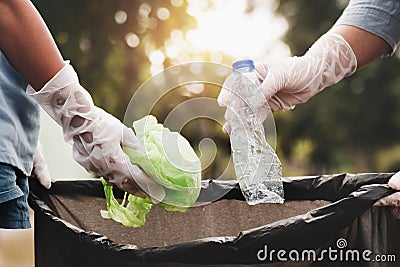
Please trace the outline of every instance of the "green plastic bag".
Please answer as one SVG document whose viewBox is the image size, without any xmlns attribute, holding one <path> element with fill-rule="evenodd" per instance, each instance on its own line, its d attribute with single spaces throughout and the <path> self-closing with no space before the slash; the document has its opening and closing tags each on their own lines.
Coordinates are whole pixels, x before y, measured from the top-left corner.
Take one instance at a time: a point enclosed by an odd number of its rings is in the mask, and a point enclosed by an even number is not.
<svg viewBox="0 0 400 267">
<path fill-rule="evenodd" d="M 103 183 L 107 204 L 107 211 L 103 210 L 100 211 L 102 217 L 106 219 L 112 219 L 115 221 L 119 222 L 125 226 L 134 227 L 139 227 L 144 226 L 146 214 L 151 210 L 152 204 L 150 200 L 131 195 L 132 194 L 125 193 L 124 198 L 121 204 L 115 198 L 113 192 L 113 186 L 109 184 L 102 178 L 102 185 Z"/>
<path fill-rule="evenodd" d="M 199 159 L 188 141 L 178 133 L 170 131 L 161 124 L 159 124 L 154 116 L 149 115 L 133 123 L 133 127 L 138 138 L 145 148 L 146 153 L 139 152 L 128 148 L 123 148 L 124 152 L 128 155 L 132 163 L 139 166 L 158 183 L 163 186 L 165 193 L 165 198 L 158 204 L 167 210 L 184 212 L 195 203 L 199 195 L 201 186 L 201 165 Z M 112 190 L 112 186 L 103 181 L 104 188 L 107 201 L 107 211 L 101 211 L 102 218 L 110 218 L 121 223 L 126 226 L 137 227 L 143 226 L 145 222 L 145 216 L 150 210 L 152 205 L 150 200 L 130 195 L 126 199 L 126 194 L 123 201 L 120 205 L 113 195 Z"/>
</svg>

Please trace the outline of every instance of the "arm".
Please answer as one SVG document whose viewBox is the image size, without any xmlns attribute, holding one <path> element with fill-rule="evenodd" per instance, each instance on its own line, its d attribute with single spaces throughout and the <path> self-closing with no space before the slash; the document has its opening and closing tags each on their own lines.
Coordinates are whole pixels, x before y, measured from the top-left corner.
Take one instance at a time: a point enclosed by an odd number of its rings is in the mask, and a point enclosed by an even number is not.
<svg viewBox="0 0 400 267">
<path fill-rule="evenodd" d="M 292 108 L 298 104 L 303 103 L 323 89 L 340 81 L 345 77 L 350 75 L 355 71 L 367 65 L 381 56 L 392 53 L 400 41 L 400 19 L 400 1 L 396 0 L 379 1 L 375 0 L 351 0 L 343 13 L 329 32 L 321 37 L 309 50 L 304 56 L 287 59 L 283 59 L 278 62 L 268 62 L 264 64 L 259 64 L 258 69 L 264 80 L 262 87 L 264 93 L 273 111 Z M 355 65 L 355 69 L 350 71 L 346 66 Z"/>
<path fill-rule="evenodd" d="M 47 27 L 38 12 L 29 0 L 0 0 L 0 7 L 1 12 L 0 21 L 0 47 L 10 62 L 35 89 L 39 89 L 57 73 L 65 64 L 59 51 Z"/>
<path fill-rule="evenodd" d="M 352 75 L 355 71 L 367 65 L 382 56 L 391 52 L 392 48 L 386 41 L 376 35 L 355 26 L 343 25 L 335 25 L 332 29 L 318 39 L 304 55 L 300 57 L 294 57 L 255 65 L 262 79 L 261 90 L 265 96 L 272 111 L 285 110 L 291 109 L 298 104 L 304 103 L 319 92 L 328 87 L 339 82 L 345 77 Z"/>
<path fill-rule="evenodd" d="M 316 94 L 325 88 L 336 83 L 382 56 L 389 53 L 392 49 L 390 45 L 383 39 L 367 31 L 357 27 L 346 25 L 335 25 L 328 33 L 324 35 L 308 50 L 306 54 L 300 57 L 292 57 L 265 63 L 257 64 L 256 67 L 262 84 L 260 89 L 266 98 L 270 108 L 274 111 L 292 109 L 295 105 L 303 103 Z M 230 103 L 229 98 L 233 96 L 223 90 L 217 99 L 221 102 Z M 229 132 L 229 125 L 225 125 L 227 131 Z"/>
<path fill-rule="evenodd" d="M 336 25 L 329 31 L 341 35 L 345 39 L 352 49 L 356 57 L 357 61 L 357 70 L 360 69 L 384 55 L 390 53 L 391 49 L 390 45 L 386 41 L 379 37 L 369 32 L 359 28 L 353 26 L 345 25 Z"/>
<path fill-rule="evenodd" d="M 104 177 L 107 181 L 125 191 L 134 194 L 140 189 L 157 201 L 161 201 L 165 194 L 161 186 L 148 177 L 138 166 L 132 165 L 128 157 L 122 150 L 121 145 L 136 150 L 142 151 L 143 147 L 132 131 L 111 115 L 94 105 L 91 96 L 80 84 L 77 74 L 71 65 L 64 61 L 48 29 L 34 6 L 28 0 L 0 0 L 0 8 L 1 12 L 0 21 L 0 47 L 10 62 L 30 84 L 27 89 L 27 93 L 33 96 L 45 111 L 62 127 L 65 141 L 72 143 L 74 159 L 89 172 Z"/>
</svg>

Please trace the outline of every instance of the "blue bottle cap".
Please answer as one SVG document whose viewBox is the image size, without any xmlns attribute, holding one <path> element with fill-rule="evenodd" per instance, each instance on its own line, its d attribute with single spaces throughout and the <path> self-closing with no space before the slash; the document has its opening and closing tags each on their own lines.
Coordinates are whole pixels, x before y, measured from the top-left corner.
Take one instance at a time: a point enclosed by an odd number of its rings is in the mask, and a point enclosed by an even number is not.
<svg viewBox="0 0 400 267">
<path fill-rule="evenodd" d="M 254 63 L 254 61 L 250 59 L 243 59 L 245 60 L 240 60 L 236 61 L 232 64 L 232 68 L 235 70 L 241 69 L 244 68 L 250 68 L 248 69 L 253 70 L 255 68 Z"/>
</svg>

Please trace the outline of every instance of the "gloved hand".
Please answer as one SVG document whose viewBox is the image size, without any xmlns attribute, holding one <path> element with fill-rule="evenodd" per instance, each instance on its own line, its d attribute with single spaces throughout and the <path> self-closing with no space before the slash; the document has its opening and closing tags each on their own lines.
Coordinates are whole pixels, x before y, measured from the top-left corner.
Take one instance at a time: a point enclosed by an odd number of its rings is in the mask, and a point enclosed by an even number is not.
<svg viewBox="0 0 400 267">
<path fill-rule="evenodd" d="M 129 158 L 122 150 L 121 145 L 145 153 L 144 149 L 132 130 L 128 128 L 117 119 L 103 110 L 95 106 L 89 93 L 80 85 L 78 77 L 72 66 L 67 61 L 65 66 L 48 82 L 37 92 L 29 85 L 26 91 L 34 97 L 42 107 L 56 122 L 62 126 L 65 141 L 73 144 L 73 158 L 84 167 L 87 171 L 103 177 L 111 184 L 116 186 L 122 190 L 134 194 L 139 194 L 143 192 L 151 197 L 153 201 L 161 201 L 165 194 L 163 188 L 149 177 L 137 166 L 131 164 Z"/>
<path fill-rule="evenodd" d="M 264 94 L 272 111 L 293 109 L 295 105 L 303 103 L 307 101 L 313 96 L 325 88 L 337 83 L 345 77 L 349 76 L 355 72 L 357 68 L 357 60 L 350 46 L 342 36 L 334 33 L 329 32 L 319 38 L 303 56 L 286 58 L 284 59 L 262 64 L 257 64 L 256 69 L 262 79 L 261 90 Z"/>
<path fill-rule="evenodd" d="M 336 83 L 355 72 L 357 68 L 357 63 L 356 58 L 349 44 L 345 41 L 343 37 L 337 34 L 329 32 L 319 38 L 303 56 L 286 58 L 269 62 L 256 64 L 255 68 L 261 84 L 260 89 L 266 100 L 265 108 L 269 108 L 273 111 L 293 109 L 295 105 L 303 103 L 325 88 Z M 228 106 L 233 110 L 236 108 L 232 105 L 235 95 L 223 87 L 218 98 L 218 103 L 223 106 Z M 265 120 L 267 113 L 264 108 L 259 110 L 264 114 L 258 114 L 259 118 Z M 223 127 L 225 132 L 230 132 L 230 127 L 227 122 Z"/>
<path fill-rule="evenodd" d="M 400 192 L 396 192 L 386 197 L 382 198 L 375 203 L 376 206 L 390 206 L 394 207 L 392 211 L 393 216 L 398 219 L 400 219 Z M 400 190 L 400 172 L 395 173 L 390 179 L 388 183 L 389 187 L 396 190 Z"/>
<path fill-rule="evenodd" d="M 33 169 L 31 175 L 32 178 L 36 178 L 47 190 L 51 187 L 51 180 L 49 172 L 43 155 L 42 146 L 40 141 L 38 141 L 36 151 L 34 155 L 33 162 Z"/>
</svg>

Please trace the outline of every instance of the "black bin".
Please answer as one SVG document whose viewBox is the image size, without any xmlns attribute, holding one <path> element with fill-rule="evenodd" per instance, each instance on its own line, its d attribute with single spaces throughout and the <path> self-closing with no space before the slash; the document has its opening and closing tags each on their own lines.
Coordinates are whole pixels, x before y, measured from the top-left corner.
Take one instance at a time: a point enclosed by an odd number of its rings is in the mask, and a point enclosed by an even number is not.
<svg viewBox="0 0 400 267">
<path fill-rule="evenodd" d="M 125 227 L 113 221 L 101 218 L 99 210 L 107 208 L 101 181 L 97 179 L 58 181 L 54 182 L 50 190 L 46 190 L 34 180 L 31 180 L 29 202 L 34 212 L 35 266 L 187 266 L 206 265 L 215 266 L 250 265 L 283 266 L 399 266 L 400 258 L 400 221 L 393 218 L 390 207 L 378 207 L 372 206 L 377 200 L 394 192 L 386 185 L 392 173 L 371 173 L 369 174 L 345 174 L 284 178 L 285 204 L 262 204 L 251 207 L 245 202 L 236 181 L 203 181 L 199 202 L 207 202 L 221 192 L 227 192 L 223 197 L 208 204 L 191 208 L 187 213 L 175 212 L 168 212 L 155 205 L 148 215 L 146 225 L 141 228 L 133 228 Z M 115 189 L 115 195 L 120 198 L 123 193 Z"/>
</svg>

